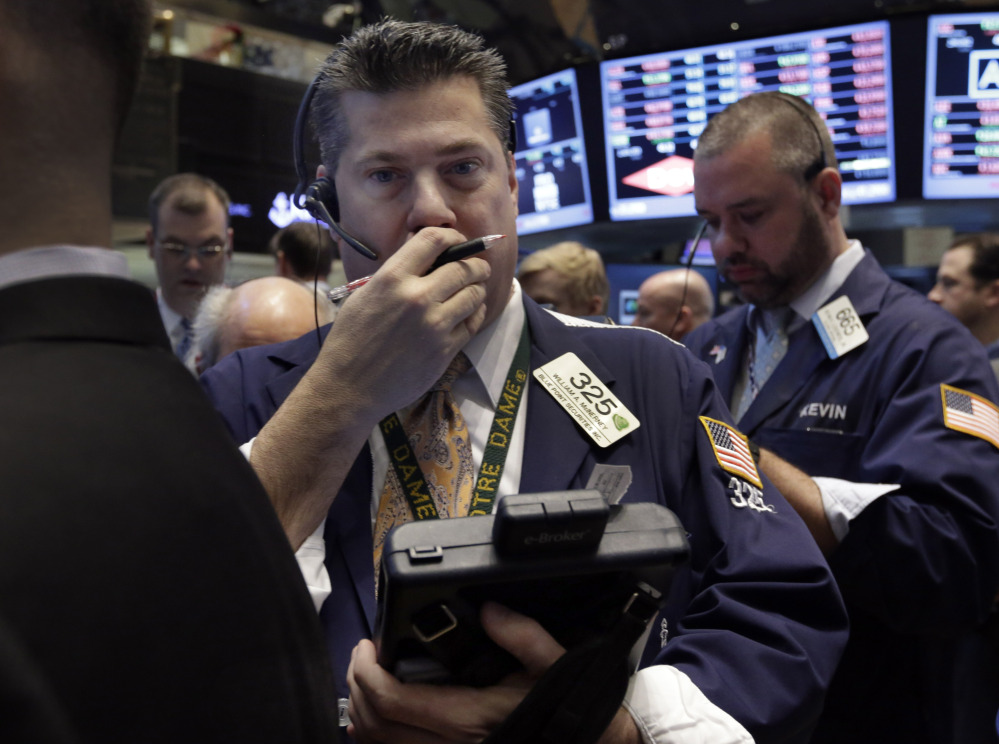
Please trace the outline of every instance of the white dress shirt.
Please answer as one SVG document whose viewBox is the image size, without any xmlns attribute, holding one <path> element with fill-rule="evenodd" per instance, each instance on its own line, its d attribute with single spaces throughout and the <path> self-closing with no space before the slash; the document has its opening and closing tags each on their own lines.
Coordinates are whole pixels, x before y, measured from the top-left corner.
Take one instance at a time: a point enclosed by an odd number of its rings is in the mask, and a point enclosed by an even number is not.
<svg viewBox="0 0 999 744">
<path fill-rule="evenodd" d="M 178 346 L 184 337 L 185 333 L 185 329 L 183 325 L 183 317 L 168 306 L 162 295 L 161 288 L 156 288 L 156 297 L 159 310 L 163 323 L 170 341 L 171 347 L 176 354 Z"/>
</svg>

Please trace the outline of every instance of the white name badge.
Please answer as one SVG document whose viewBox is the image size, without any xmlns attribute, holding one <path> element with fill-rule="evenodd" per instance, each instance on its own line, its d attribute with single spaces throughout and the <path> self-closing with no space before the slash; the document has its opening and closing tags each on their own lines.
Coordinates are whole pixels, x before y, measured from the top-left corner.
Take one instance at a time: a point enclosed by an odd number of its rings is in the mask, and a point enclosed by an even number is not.
<svg viewBox="0 0 999 744">
<path fill-rule="evenodd" d="M 830 359 L 835 359 L 867 342 L 870 337 L 849 298 L 844 295 L 822 307 L 812 317 L 812 321 L 820 336 Z"/>
<path fill-rule="evenodd" d="M 640 422 L 581 361 L 575 354 L 570 352 L 535 370 L 533 375 L 599 447 L 609 446 L 640 426 Z"/>
</svg>

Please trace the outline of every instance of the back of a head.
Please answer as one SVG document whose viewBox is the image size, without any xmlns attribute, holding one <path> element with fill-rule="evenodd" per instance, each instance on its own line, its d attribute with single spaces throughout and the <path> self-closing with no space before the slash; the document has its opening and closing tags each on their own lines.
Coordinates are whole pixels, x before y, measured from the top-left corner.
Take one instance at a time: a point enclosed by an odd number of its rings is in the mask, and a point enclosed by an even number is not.
<svg viewBox="0 0 999 744">
<path fill-rule="evenodd" d="M 271 276 L 252 279 L 234 288 L 214 287 L 205 295 L 194 321 L 194 345 L 185 362 L 191 370 L 199 373 L 214 365 L 223 357 L 239 349 L 289 340 L 300 336 L 321 325 L 331 322 L 335 315 L 335 308 L 327 299 L 291 279 Z"/>
<path fill-rule="evenodd" d="M 668 270 L 655 274 L 646 281 L 656 294 L 673 307 L 674 311 L 679 310 L 682 304 L 690 308 L 694 321 L 698 325 L 712 318 L 714 311 L 714 297 L 709 282 L 697 271 L 686 268 Z"/>
<path fill-rule="evenodd" d="M 346 38 L 323 63 L 317 76 L 317 88 L 312 108 L 312 125 L 319 138 L 322 161 L 330 174 L 335 173 L 339 155 L 346 143 L 347 132 L 341 105 L 341 93 L 348 91 L 383 93 L 415 89 L 456 76 L 469 76 L 477 81 L 493 130 L 504 147 L 509 142 L 512 105 L 507 93 L 506 65 L 499 53 L 486 47 L 482 37 L 450 25 L 422 22 L 412 23 L 386 19 L 376 23 L 362 27 Z"/>
<path fill-rule="evenodd" d="M 569 295 L 567 299 L 573 304 L 584 305 L 594 296 L 600 297 L 602 302 L 602 312 L 606 312 L 609 305 L 609 286 L 603 261 L 598 252 L 574 241 L 565 241 L 551 246 L 535 251 L 524 258 L 519 265 L 517 275 L 519 280 L 524 281 L 531 275 L 549 269 L 566 279 L 565 288 Z"/>
<path fill-rule="evenodd" d="M 151 26 L 152 10 L 148 0 L 5 0 L 0 6 L 0 26 L 3 30 L 6 44 L 15 36 L 33 47 L 39 54 L 32 60 L 46 59 L 45 65 L 52 79 L 62 81 L 61 94 L 75 103 L 90 98 L 96 81 L 88 62 L 97 62 L 107 75 L 113 101 L 113 132 L 120 131 L 134 94 Z M 71 86 L 72 80 L 77 80 L 78 86 Z"/>
<path fill-rule="evenodd" d="M 229 195 L 219 184 L 212 179 L 196 173 L 180 173 L 168 177 L 159 183 L 150 195 L 148 204 L 150 224 L 154 235 L 158 234 L 157 230 L 159 221 L 161 205 L 169 201 L 173 207 L 184 214 L 195 215 L 203 213 L 207 207 L 207 199 L 214 197 L 222 207 L 227 219 L 231 202 Z"/>
<path fill-rule="evenodd" d="M 699 138 L 694 161 L 708 160 L 724 153 L 751 136 L 764 132 L 768 133 L 773 143 L 773 163 L 778 170 L 792 174 L 806 182 L 825 166 L 838 167 L 834 147 L 823 119 L 807 102 L 797 96 L 776 92 L 761 92 L 740 99 L 712 117 Z"/>
<path fill-rule="evenodd" d="M 295 277 L 304 280 L 311 280 L 317 277 L 325 279 L 330 272 L 333 260 L 337 255 L 336 246 L 328 231 L 314 223 L 301 221 L 293 223 L 275 233 L 270 242 L 270 249 L 273 254 L 282 253 Z"/>
<path fill-rule="evenodd" d="M 964 247 L 971 248 L 973 257 L 967 271 L 980 286 L 999 279 L 999 232 L 981 232 L 957 235 L 947 250 Z"/>
</svg>

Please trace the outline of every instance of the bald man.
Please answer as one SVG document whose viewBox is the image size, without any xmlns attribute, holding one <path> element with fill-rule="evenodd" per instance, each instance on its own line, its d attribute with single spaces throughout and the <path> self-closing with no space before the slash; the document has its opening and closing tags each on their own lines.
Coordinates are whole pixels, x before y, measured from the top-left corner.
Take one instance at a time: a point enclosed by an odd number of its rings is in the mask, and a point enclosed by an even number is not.
<svg viewBox="0 0 999 744">
<path fill-rule="evenodd" d="M 271 276 L 254 279 L 233 288 L 219 286 L 211 289 L 203 301 L 194 322 L 194 342 L 185 362 L 189 369 L 199 374 L 225 356 L 239 349 L 291 340 L 333 320 L 336 309 L 325 297 L 319 296 L 298 282 L 284 277 Z"/>
<path fill-rule="evenodd" d="M 637 312 L 631 325 L 653 329 L 679 341 L 688 333 L 712 318 L 714 310 L 714 297 L 708 282 L 699 272 L 685 269 L 675 269 L 657 273 L 649 277 L 640 285 Z M 684 298 L 684 286 L 686 282 L 686 294 Z"/>
</svg>

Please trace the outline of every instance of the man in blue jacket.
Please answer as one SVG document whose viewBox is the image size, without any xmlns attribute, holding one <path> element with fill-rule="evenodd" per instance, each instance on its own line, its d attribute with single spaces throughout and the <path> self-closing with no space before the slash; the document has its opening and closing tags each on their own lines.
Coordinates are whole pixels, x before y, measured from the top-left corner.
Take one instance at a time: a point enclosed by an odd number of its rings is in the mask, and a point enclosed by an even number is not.
<svg viewBox="0 0 999 744">
<path fill-rule="evenodd" d="M 983 351 L 959 324 L 919 295 L 891 281 L 869 252 L 847 238 L 839 217 L 841 180 L 825 123 L 808 104 L 782 93 L 764 93 L 746 97 L 712 119 L 701 137 L 695 158 L 695 199 L 721 273 L 737 286 L 747 304 L 701 327 L 684 340 L 692 351 L 709 363 L 723 398 L 730 404 L 740 428 L 762 451 L 760 466 L 801 515 L 830 561 L 851 615 L 851 636 L 813 742 L 949 742 L 952 712 L 947 700 L 953 643 L 986 616 L 999 581 L 996 484 L 999 480 L 999 414 L 994 403 L 998 392 Z"/>
<path fill-rule="evenodd" d="M 208 371 L 203 381 L 238 442 L 251 442 L 249 454 L 304 564 L 311 553 L 322 559 L 313 581 L 342 695 L 349 695 L 350 735 L 362 741 L 480 740 L 504 719 L 526 692 L 510 683 L 482 689 L 403 685 L 377 664 L 371 637 L 375 610 L 373 527 L 380 538 L 387 505 L 382 492 L 401 476 L 391 465 L 397 449 L 382 438 L 408 413 L 461 350 L 473 368 L 447 375 L 470 440 L 454 458 L 438 453 L 441 464 L 475 468 L 477 492 L 508 494 L 582 488 L 595 483 L 613 500 L 658 502 L 674 510 L 690 535 L 691 561 L 677 576 L 621 707 L 602 742 L 803 742 L 811 731 L 845 638 L 844 614 L 827 566 L 797 515 L 759 473 L 706 368 L 681 347 L 647 330 L 597 325 L 548 313 L 524 296 L 515 280 L 517 184 L 509 140 L 510 108 L 502 60 L 475 36 L 450 27 L 388 21 L 356 31 L 322 66 L 313 109 L 323 155 L 322 173 L 334 178 L 341 230 L 377 254 L 373 262 L 339 238 L 347 278 L 372 277 L 343 304 L 333 328 L 285 344 L 236 352 Z M 537 678 L 562 652 L 543 629 L 524 617 L 488 605 L 482 616 L 488 632 Z M 483 254 L 428 271 L 441 251 L 468 238 L 506 235 Z M 463 516 L 454 496 L 426 472 L 438 513 Z M 566 410 L 560 400 L 590 397 L 590 412 Z M 483 462 L 497 446 L 506 452 L 505 465 Z M 511 397 L 521 396 L 518 410 L 510 412 Z"/>
</svg>

